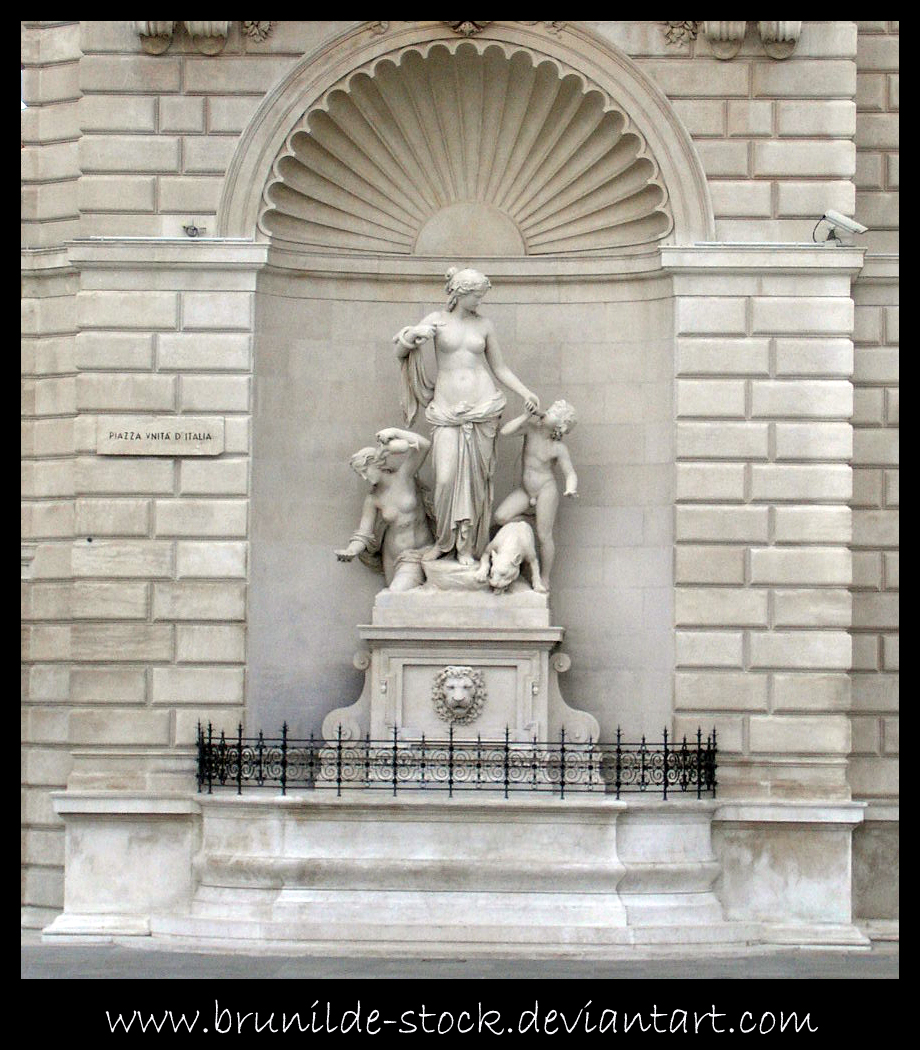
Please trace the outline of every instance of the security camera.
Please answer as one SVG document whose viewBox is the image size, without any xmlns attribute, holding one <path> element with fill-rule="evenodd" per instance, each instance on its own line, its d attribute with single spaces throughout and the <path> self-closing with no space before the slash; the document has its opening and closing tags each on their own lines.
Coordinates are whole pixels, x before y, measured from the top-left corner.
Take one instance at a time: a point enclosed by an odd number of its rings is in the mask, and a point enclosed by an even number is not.
<svg viewBox="0 0 920 1050">
<path fill-rule="evenodd" d="M 817 241 L 816 232 L 821 223 L 827 223 L 828 232 L 824 242 L 831 242 L 842 243 L 837 231 L 849 234 L 862 234 L 867 232 L 867 227 L 850 218 L 849 218 L 834 210 L 828 209 L 818 221 L 813 231 L 813 240 Z"/>
<path fill-rule="evenodd" d="M 853 219 L 847 217 L 834 210 L 827 210 L 823 216 L 823 220 L 829 223 L 833 229 L 840 229 L 849 233 L 856 234 L 863 234 L 867 232 L 867 227 L 859 223 Z"/>
</svg>

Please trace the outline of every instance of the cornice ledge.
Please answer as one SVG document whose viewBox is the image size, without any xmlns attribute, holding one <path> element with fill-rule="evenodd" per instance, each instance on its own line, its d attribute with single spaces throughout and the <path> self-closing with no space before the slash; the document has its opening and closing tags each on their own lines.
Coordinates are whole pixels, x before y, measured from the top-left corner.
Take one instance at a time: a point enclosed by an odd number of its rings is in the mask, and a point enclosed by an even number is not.
<svg viewBox="0 0 920 1050">
<path fill-rule="evenodd" d="M 855 825 L 863 822 L 866 806 L 864 802 L 778 801 L 727 802 L 718 807 L 713 817 L 714 822 L 751 823 L 806 823 Z"/>
<path fill-rule="evenodd" d="M 74 268 L 70 260 L 67 247 L 60 245 L 50 247 L 28 248 L 21 248 L 21 271 L 23 275 L 28 276 L 43 275 L 41 276 L 64 275 L 75 272 Z"/>
<path fill-rule="evenodd" d="M 187 238 L 101 237 L 69 241 L 66 247 L 70 262 L 81 269 L 109 268 L 114 265 L 127 266 L 133 269 L 168 269 L 205 266 L 214 269 L 247 270 L 258 269 L 265 265 L 269 248 L 268 244 L 240 238 Z"/>
<path fill-rule="evenodd" d="M 795 244 L 787 242 L 759 242 L 721 243 L 702 243 L 689 246 L 661 246 L 662 267 L 666 272 L 681 273 L 757 271 L 791 273 L 803 273 L 819 271 L 856 274 L 862 270 L 867 249 L 851 247 L 826 247 L 809 243 Z"/>
<path fill-rule="evenodd" d="M 860 274 L 860 282 L 897 283 L 899 279 L 899 253 L 876 253 L 868 252 L 865 259 L 865 264 Z"/>
</svg>

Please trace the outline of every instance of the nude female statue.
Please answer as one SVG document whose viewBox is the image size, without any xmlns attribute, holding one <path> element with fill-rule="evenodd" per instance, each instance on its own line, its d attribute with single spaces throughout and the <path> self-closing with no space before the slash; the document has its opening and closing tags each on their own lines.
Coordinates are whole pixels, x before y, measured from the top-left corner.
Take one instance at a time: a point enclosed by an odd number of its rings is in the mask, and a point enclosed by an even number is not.
<svg viewBox="0 0 920 1050">
<path fill-rule="evenodd" d="M 539 398 L 524 386 L 503 360 L 493 324 L 478 313 L 479 304 L 491 286 L 487 276 L 473 269 L 450 269 L 447 274 L 447 307 L 427 315 L 418 325 L 403 328 L 394 338 L 397 357 L 401 360 L 407 424 L 411 425 L 420 404 L 426 406 L 425 416 L 432 426 L 432 458 L 435 477 L 434 506 L 437 526 L 434 547 L 424 558 L 436 558 L 455 550 L 458 562 L 466 566 L 475 564 L 489 540 L 496 433 L 506 398 L 495 380 L 521 396 L 528 412 L 539 412 Z M 433 338 L 439 372 L 433 386 L 428 379 L 421 362 L 421 344 Z"/>
<path fill-rule="evenodd" d="M 423 552 L 432 546 L 433 537 L 425 505 L 424 492 L 415 476 L 431 447 L 431 442 L 414 432 L 387 427 L 376 435 L 377 445 L 361 449 L 350 458 L 351 467 L 372 486 L 365 500 L 360 523 L 346 548 L 334 551 L 339 561 L 351 561 L 356 555 L 372 568 L 382 572 L 390 591 L 404 591 L 425 583 L 420 562 Z"/>
</svg>

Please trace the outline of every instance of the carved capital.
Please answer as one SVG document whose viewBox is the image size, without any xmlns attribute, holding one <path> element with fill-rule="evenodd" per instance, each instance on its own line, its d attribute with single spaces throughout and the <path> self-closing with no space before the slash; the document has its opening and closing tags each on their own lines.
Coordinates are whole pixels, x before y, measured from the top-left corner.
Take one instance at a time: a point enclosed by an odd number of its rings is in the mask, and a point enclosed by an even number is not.
<svg viewBox="0 0 920 1050">
<path fill-rule="evenodd" d="M 696 39 L 701 23 L 700 21 L 663 21 L 665 36 L 668 44 L 680 47 L 686 45 L 691 41 Z"/>
<path fill-rule="evenodd" d="M 241 23 L 243 34 L 249 38 L 257 42 L 263 42 L 270 34 L 275 25 L 275 21 L 263 21 L 243 20 Z"/>
</svg>

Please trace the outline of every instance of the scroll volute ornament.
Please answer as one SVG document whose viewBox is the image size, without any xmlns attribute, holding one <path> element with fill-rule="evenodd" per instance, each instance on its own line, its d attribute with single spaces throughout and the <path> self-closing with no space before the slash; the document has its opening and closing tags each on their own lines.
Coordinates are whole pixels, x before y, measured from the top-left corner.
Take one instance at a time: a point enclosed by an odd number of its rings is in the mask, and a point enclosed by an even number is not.
<svg viewBox="0 0 920 1050">
<path fill-rule="evenodd" d="M 740 51 L 745 37 L 747 21 L 703 21 L 702 26 L 704 34 L 710 43 L 714 57 L 723 60 L 732 59 Z"/>
<path fill-rule="evenodd" d="M 149 54 L 162 54 L 167 50 L 171 42 L 176 23 L 172 21 L 135 21 L 135 28 L 140 38 L 142 49 Z"/>
<path fill-rule="evenodd" d="M 183 21 L 196 50 L 205 55 L 214 55 L 222 51 L 226 43 L 230 25 L 230 21 Z"/>
<path fill-rule="evenodd" d="M 781 60 L 789 57 L 795 48 L 801 33 L 802 21 L 759 21 L 758 26 L 760 34 L 766 53 L 773 59 Z"/>
</svg>

